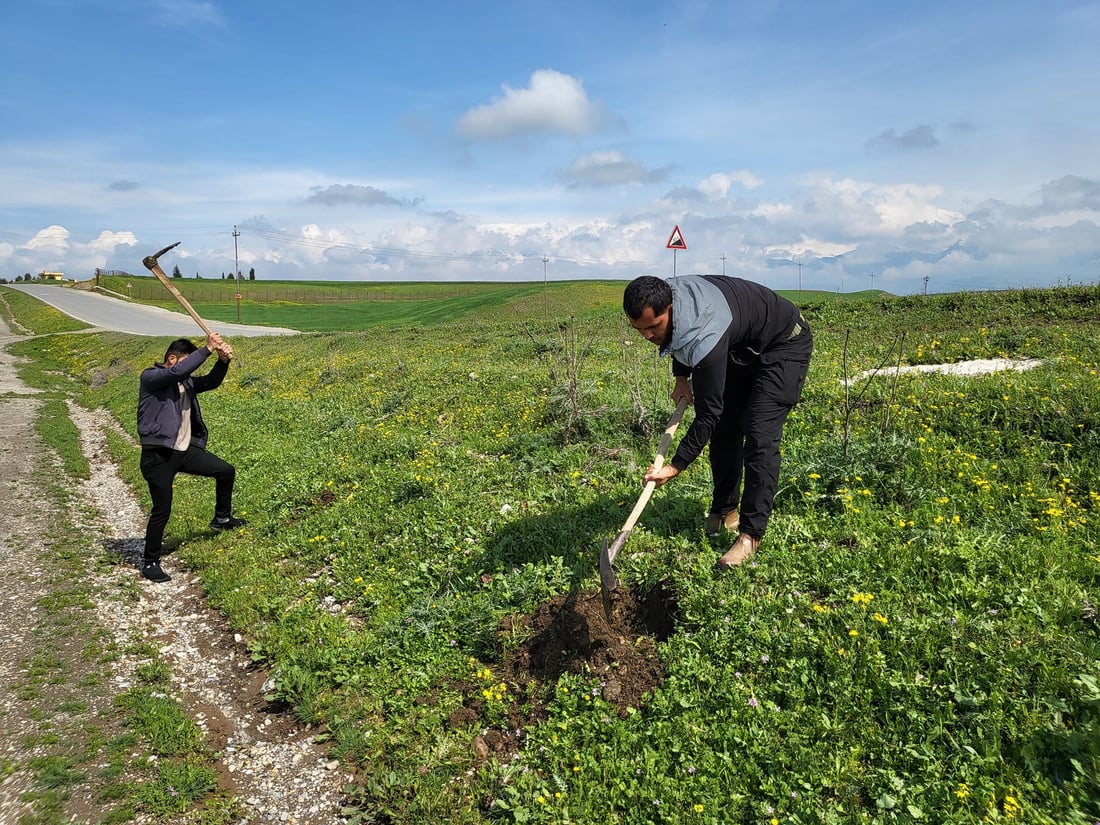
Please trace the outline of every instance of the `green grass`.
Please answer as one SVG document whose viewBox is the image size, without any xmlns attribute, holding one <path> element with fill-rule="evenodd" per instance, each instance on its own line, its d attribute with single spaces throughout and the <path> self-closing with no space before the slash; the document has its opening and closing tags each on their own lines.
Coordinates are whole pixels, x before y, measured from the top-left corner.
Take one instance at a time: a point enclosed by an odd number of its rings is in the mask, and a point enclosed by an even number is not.
<svg viewBox="0 0 1100 825">
<path fill-rule="evenodd" d="M 1090 823 L 1100 817 L 1100 556 L 1096 552 L 1100 514 L 1100 290 L 1088 287 L 920 298 L 804 301 L 817 344 L 804 399 L 788 423 L 777 512 L 755 564 L 717 578 L 711 566 L 723 547 L 701 533 L 710 477 L 702 461 L 656 495 L 616 564 L 624 582 L 671 587 L 678 606 L 676 630 L 658 649 L 668 678 L 640 711 L 621 717 L 597 695 L 598 674 L 571 674 L 548 686 L 549 718 L 526 727 L 516 759 L 477 761 L 470 740 L 497 718 L 454 729 L 447 721 L 482 668 L 494 669 L 514 639 L 498 636 L 499 620 L 569 590 L 598 588 L 597 549 L 624 521 L 668 410 L 669 367 L 623 323 L 614 290 L 595 284 L 588 300 L 578 285 L 567 310 L 540 316 L 540 294 L 529 294 L 526 315 L 507 304 L 446 323 L 233 342 L 240 357 L 222 389 L 202 399 L 214 451 L 238 465 L 237 509 L 251 524 L 238 534 L 209 537 L 210 483 L 190 479 L 179 482 L 171 529 L 187 541 L 178 558 L 199 573 L 210 598 L 251 641 L 254 656 L 274 670 L 277 697 L 326 730 L 336 755 L 363 771 L 355 796 L 361 821 L 480 822 Z M 61 335 L 36 344 L 41 363 L 61 373 L 83 403 L 104 407 L 132 428 L 137 372 L 160 354 L 147 339 Z M 1037 370 L 966 378 L 885 372 L 846 393 L 842 379 L 867 368 L 1002 356 L 1043 359 Z M 126 477 L 136 482 L 137 451 L 116 441 Z"/>
<path fill-rule="evenodd" d="M 61 461 L 62 468 L 68 478 L 75 479 L 88 479 L 90 472 L 87 461 L 80 446 L 78 429 L 68 416 L 68 411 L 64 401 L 52 398 L 43 400 L 35 425 L 39 436 L 45 444 L 51 448 Z"/>
<path fill-rule="evenodd" d="M 88 328 L 87 324 L 74 319 L 30 296 L 11 288 L 0 286 L 0 314 L 13 332 L 18 334 L 24 331 L 30 334 L 43 334 L 75 331 Z"/>
<path fill-rule="evenodd" d="M 263 281 L 243 282 L 241 289 L 242 299 L 238 309 L 233 281 L 174 278 L 172 282 L 205 320 L 287 327 L 304 331 L 356 330 L 379 326 L 437 324 L 487 315 L 499 317 L 502 313 L 527 320 L 538 320 L 562 314 L 584 315 L 598 310 L 617 295 L 621 297 L 621 283 L 609 281 L 501 284 L 469 282 L 416 283 Z M 110 276 L 100 278 L 102 287 L 136 301 L 181 311 L 162 284 L 152 276 L 126 278 Z"/>
</svg>

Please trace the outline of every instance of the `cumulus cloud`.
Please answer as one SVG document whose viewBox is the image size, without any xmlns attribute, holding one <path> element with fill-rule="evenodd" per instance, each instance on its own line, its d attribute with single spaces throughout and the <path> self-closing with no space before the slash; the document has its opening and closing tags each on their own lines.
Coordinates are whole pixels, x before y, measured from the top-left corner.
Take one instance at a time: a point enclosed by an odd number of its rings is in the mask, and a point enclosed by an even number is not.
<svg viewBox="0 0 1100 825">
<path fill-rule="evenodd" d="M 552 69 L 542 69 L 532 73 L 529 86 L 524 89 L 516 89 L 503 85 L 503 96 L 470 109 L 459 118 L 456 129 L 465 138 L 490 140 L 541 134 L 579 136 L 589 135 L 599 130 L 608 120 L 601 102 L 590 100 L 580 80 Z"/>
<path fill-rule="evenodd" d="M 794 260 L 820 258 L 833 258 L 842 256 L 851 252 L 858 248 L 858 244 L 850 243 L 837 243 L 817 238 L 808 237 L 803 235 L 797 240 L 787 244 L 768 246 L 762 251 L 769 257 L 779 257 Z"/>
<path fill-rule="evenodd" d="M 961 213 L 940 206 L 936 201 L 944 194 L 940 186 L 905 184 L 884 185 L 852 179 L 837 179 L 827 176 L 812 176 L 803 181 L 803 188 L 796 196 L 780 201 L 760 204 L 749 214 L 764 218 L 776 226 L 794 227 L 840 241 L 866 236 L 875 237 L 896 237 L 912 224 L 923 222 L 951 225 L 962 219 Z"/>
<path fill-rule="evenodd" d="M 29 250 L 57 250 L 62 251 L 68 249 L 69 231 L 64 227 L 57 225 L 52 225 L 37 232 L 22 248 Z"/>
<path fill-rule="evenodd" d="M 710 199 L 722 199 L 728 197 L 730 191 L 735 184 L 751 190 L 762 185 L 763 181 L 748 171 L 740 170 L 735 172 L 715 173 L 699 182 L 698 189 L 703 195 Z"/>
<path fill-rule="evenodd" d="M 350 205 L 357 206 L 414 206 L 422 201 L 422 197 L 410 200 L 395 198 L 387 193 L 372 186 L 344 184 L 336 184 L 325 187 L 314 187 L 310 196 L 305 199 L 306 203 L 334 206 Z"/>
<path fill-rule="evenodd" d="M 89 251 L 102 253 L 106 256 L 111 256 L 120 246 L 137 247 L 138 241 L 133 232 L 127 231 L 118 232 L 110 231 L 102 231 L 98 236 L 85 246 Z"/>
<path fill-rule="evenodd" d="M 104 268 L 113 260 L 136 260 L 136 256 L 128 250 L 138 245 L 138 241 L 133 232 L 104 230 L 89 241 L 75 240 L 67 227 L 54 224 L 36 232 L 23 244 L 4 244 L 0 249 L 0 275 L 14 277 L 25 272 L 35 273 L 41 271 L 64 271 L 67 277 L 79 279 L 91 277 L 97 267 Z"/>
<path fill-rule="evenodd" d="M 659 182 L 667 178 L 671 170 L 670 166 L 654 169 L 648 168 L 638 160 L 627 157 L 616 151 L 598 151 L 576 158 L 569 167 L 561 173 L 560 177 L 569 187 L 603 187 L 630 184 L 641 184 Z"/>
<path fill-rule="evenodd" d="M 923 125 L 913 127 L 902 132 L 892 129 L 887 130 L 867 142 L 867 148 L 871 151 L 907 151 L 929 149 L 939 145 L 939 141 L 935 134 L 934 129 L 930 126 Z"/>
</svg>

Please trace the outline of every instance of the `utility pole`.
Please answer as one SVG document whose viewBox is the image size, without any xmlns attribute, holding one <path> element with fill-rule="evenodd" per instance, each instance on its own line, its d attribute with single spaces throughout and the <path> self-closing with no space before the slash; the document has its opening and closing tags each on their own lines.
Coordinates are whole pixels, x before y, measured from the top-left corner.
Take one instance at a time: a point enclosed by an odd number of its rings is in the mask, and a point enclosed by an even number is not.
<svg viewBox="0 0 1100 825">
<path fill-rule="evenodd" d="M 722 266 L 722 275 L 724 276 L 726 275 L 725 264 L 727 257 L 724 252 L 721 256 Z"/>
<path fill-rule="evenodd" d="M 544 254 L 542 260 L 544 267 L 544 315 L 548 313 L 548 289 L 547 272 L 548 256 Z"/>
<path fill-rule="evenodd" d="M 799 284 L 799 306 L 801 305 L 802 295 L 802 263 L 800 259 L 798 262 Z"/>
<path fill-rule="evenodd" d="M 241 298 L 240 283 L 240 273 L 238 259 L 238 254 L 237 239 L 240 235 L 236 225 L 234 225 L 232 234 L 234 239 L 235 277 L 235 284 L 236 288 L 235 295 L 237 310 L 237 322 L 240 323 L 240 302 Z"/>
<path fill-rule="evenodd" d="M 929 278 L 928 274 L 923 277 L 923 290 L 922 295 L 925 296 L 927 295 L 927 289 Z"/>
<path fill-rule="evenodd" d="M 874 288 L 874 285 L 875 273 L 872 271 L 870 274 L 870 282 L 871 290 L 875 289 Z"/>
</svg>

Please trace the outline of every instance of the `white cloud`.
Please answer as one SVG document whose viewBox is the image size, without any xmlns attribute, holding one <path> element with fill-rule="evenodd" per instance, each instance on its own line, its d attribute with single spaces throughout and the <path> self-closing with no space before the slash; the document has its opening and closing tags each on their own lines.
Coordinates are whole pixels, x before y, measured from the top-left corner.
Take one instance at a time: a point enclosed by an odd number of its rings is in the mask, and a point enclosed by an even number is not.
<svg viewBox="0 0 1100 825">
<path fill-rule="evenodd" d="M 570 186 L 587 186 L 600 187 L 659 182 L 667 178 L 671 167 L 665 167 L 658 169 L 650 169 L 637 159 L 630 158 L 617 151 L 597 151 L 574 159 L 570 167 L 561 174 L 561 178 Z"/>
<path fill-rule="evenodd" d="M 35 251 L 62 251 L 69 248 L 68 239 L 70 232 L 65 228 L 58 225 L 53 225 L 39 231 L 24 245 L 24 249 Z"/>
<path fill-rule="evenodd" d="M 470 109 L 459 118 L 456 128 L 460 135 L 473 139 L 493 139 L 544 134 L 561 134 L 573 136 L 582 136 L 594 133 L 607 121 L 602 104 L 590 100 L 578 79 L 551 69 L 543 69 L 532 72 L 529 88 L 516 90 L 504 84 L 502 97 Z"/>
<path fill-rule="evenodd" d="M 783 257 L 793 259 L 831 258 L 850 253 L 858 248 L 858 244 L 850 243 L 837 243 L 803 236 L 796 242 L 784 245 L 765 247 L 764 252 L 770 257 Z"/>
<path fill-rule="evenodd" d="M 68 228 L 55 224 L 36 232 L 31 238 L 21 245 L 7 244 L 0 245 L 0 276 L 14 277 L 25 272 L 36 273 L 43 270 L 64 271 L 69 278 L 82 279 L 90 278 L 97 267 L 104 268 L 113 257 L 119 255 L 119 247 L 135 247 L 138 241 L 132 232 L 103 231 L 87 242 L 74 241 Z"/>
<path fill-rule="evenodd" d="M 114 254 L 119 246 L 135 247 L 138 243 L 136 236 L 130 231 L 117 232 L 109 231 L 103 231 L 94 239 L 85 246 L 90 252 L 100 252 L 107 256 Z"/>
<path fill-rule="evenodd" d="M 726 173 L 715 173 L 701 180 L 698 185 L 699 191 L 709 199 L 725 199 L 734 185 L 738 184 L 746 189 L 753 189 L 762 185 L 763 181 L 748 171 L 740 170 Z"/>
<path fill-rule="evenodd" d="M 963 219 L 962 213 L 937 205 L 936 200 L 943 196 L 943 188 L 933 185 L 899 184 L 878 184 L 846 178 L 838 180 L 821 174 L 804 179 L 805 191 L 799 192 L 785 201 L 761 204 L 750 213 L 781 225 L 795 226 L 821 236 L 832 235 L 847 239 L 863 236 L 895 236 L 904 232 L 906 228 L 916 223 L 955 224 Z"/>
</svg>

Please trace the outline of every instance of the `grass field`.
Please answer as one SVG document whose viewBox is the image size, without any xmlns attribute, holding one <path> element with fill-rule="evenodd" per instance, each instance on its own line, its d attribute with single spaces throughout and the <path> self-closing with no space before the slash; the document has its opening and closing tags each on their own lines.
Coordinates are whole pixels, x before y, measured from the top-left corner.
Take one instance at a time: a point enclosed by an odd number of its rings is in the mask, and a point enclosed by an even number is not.
<svg viewBox="0 0 1100 825">
<path fill-rule="evenodd" d="M 588 314 L 605 307 L 623 288 L 619 282 L 556 282 L 552 284 L 428 283 L 304 282 L 242 281 L 239 316 L 234 281 L 173 279 L 173 283 L 204 319 L 284 327 L 306 331 L 346 331 L 378 326 L 444 323 L 478 315 L 504 314 L 530 319 Z M 101 287 L 120 295 L 127 295 L 133 300 L 179 311 L 180 307 L 153 276 L 126 278 L 111 276 L 101 278 Z"/>
<path fill-rule="evenodd" d="M 481 316 L 509 317 L 520 322 L 605 315 L 608 307 L 619 304 L 624 284 L 618 281 L 556 281 L 548 283 L 507 284 L 476 282 L 436 283 L 312 282 L 290 281 L 242 281 L 239 316 L 233 280 L 173 279 L 173 283 L 205 320 L 287 327 L 304 331 L 347 331 L 379 326 L 426 324 L 432 325 Z M 137 302 L 182 311 L 161 283 L 152 276 L 101 276 L 101 288 Z M 801 296 L 807 299 L 826 297 L 830 300 L 860 301 L 873 293 L 822 294 L 808 290 Z M 793 300 L 800 298 L 797 292 L 786 293 Z"/>
<path fill-rule="evenodd" d="M 702 460 L 657 493 L 617 563 L 622 580 L 641 594 L 658 588 L 671 595 L 673 626 L 655 645 L 665 679 L 636 709 L 622 714 L 601 689 L 607 673 L 566 671 L 535 685 L 511 682 L 502 665 L 527 640 L 509 616 L 531 615 L 553 598 L 598 589 L 598 545 L 622 526 L 669 410 L 669 369 L 620 317 L 621 284 L 578 284 L 544 296 L 541 285 L 469 291 L 473 309 L 431 326 L 420 311 L 409 323 L 274 339 L 242 339 L 226 385 L 202 400 L 215 451 L 238 465 L 238 511 L 251 521 L 244 533 L 215 537 L 206 530 L 214 492 L 203 480 L 180 479 L 171 529 L 184 543 L 172 562 L 188 565 L 275 676 L 275 696 L 326 731 L 335 754 L 361 770 L 353 795 L 360 822 L 1039 823 L 1090 825 L 1100 819 L 1100 375 L 1100 291 L 1095 287 L 846 301 L 804 296 L 817 343 L 804 398 L 788 423 L 777 512 L 754 565 L 718 577 L 712 564 L 725 547 L 701 532 L 710 479 Z M 146 338 L 100 334 L 52 336 L 12 347 L 37 361 L 32 379 L 108 411 L 132 428 L 137 372 L 162 352 Z M 900 373 L 895 367 L 993 357 L 1042 359 L 1038 369 L 967 377 Z M 122 471 L 143 496 L 136 451 L 118 455 Z M 491 731 L 517 745 L 501 754 L 480 747 Z M 843 379 L 878 366 L 877 376 L 849 387 Z M 322 320 L 334 306 L 302 306 Z"/>
</svg>

